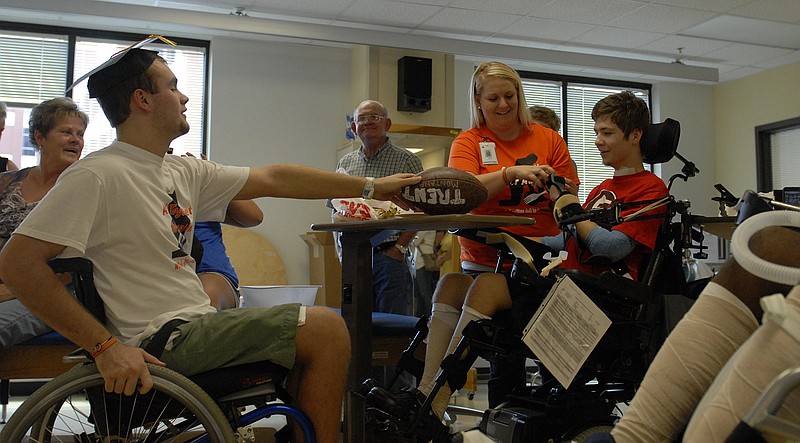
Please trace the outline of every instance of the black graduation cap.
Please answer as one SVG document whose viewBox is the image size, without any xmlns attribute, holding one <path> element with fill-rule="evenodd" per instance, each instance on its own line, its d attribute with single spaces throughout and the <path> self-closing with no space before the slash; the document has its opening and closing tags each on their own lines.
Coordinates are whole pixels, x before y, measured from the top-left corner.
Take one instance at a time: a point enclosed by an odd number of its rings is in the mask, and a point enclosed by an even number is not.
<svg viewBox="0 0 800 443">
<path fill-rule="evenodd" d="M 140 48 L 158 39 L 175 47 L 177 45 L 173 42 L 160 36 L 151 35 L 147 38 L 124 49 L 115 54 L 107 61 L 82 76 L 66 89 L 65 94 L 76 85 L 88 77 L 88 87 L 90 99 L 101 96 L 113 86 L 124 80 L 134 77 L 146 71 L 157 57 L 159 52 Z"/>
</svg>

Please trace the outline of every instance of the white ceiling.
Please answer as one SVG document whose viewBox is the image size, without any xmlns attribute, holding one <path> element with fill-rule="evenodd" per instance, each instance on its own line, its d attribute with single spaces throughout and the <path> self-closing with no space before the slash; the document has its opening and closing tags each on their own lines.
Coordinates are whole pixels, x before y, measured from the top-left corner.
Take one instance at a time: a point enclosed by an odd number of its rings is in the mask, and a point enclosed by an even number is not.
<svg viewBox="0 0 800 443">
<path fill-rule="evenodd" d="M 800 61 L 800 0 L 169 0 L 59 0 L 0 0 L 0 15 L 23 18 L 34 17 L 43 22 L 101 24 L 108 26 L 148 27 L 149 32 L 224 35 L 244 35 L 321 44 L 372 44 L 453 53 L 462 58 L 507 60 L 522 69 L 592 75 L 611 73 L 629 79 L 686 81 L 709 84 L 739 78 Z M 106 19 L 98 23 L 98 15 Z"/>
</svg>

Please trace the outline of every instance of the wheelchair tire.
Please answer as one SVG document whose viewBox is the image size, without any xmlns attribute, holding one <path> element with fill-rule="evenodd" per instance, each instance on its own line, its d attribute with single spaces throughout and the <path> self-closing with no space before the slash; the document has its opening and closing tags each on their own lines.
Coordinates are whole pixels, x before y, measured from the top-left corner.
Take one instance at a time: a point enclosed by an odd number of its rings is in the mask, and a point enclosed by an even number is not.
<svg viewBox="0 0 800 443">
<path fill-rule="evenodd" d="M 613 426 L 609 425 L 597 425 L 585 429 L 579 432 L 573 437 L 570 439 L 565 441 L 564 443 L 583 443 L 591 436 L 598 433 L 607 433 L 612 430 Z"/>
<path fill-rule="evenodd" d="M 0 432 L 0 443 L 17 443 L 23 441 L 47 443 L 65 441 L 88 442 L 113 441 L 119 437 L 128 443 L 150 441 L 166 442 L 173 441 L 187 441 L 189 436 L 208 434 L 204 441 L 223 443 L 235 441 L 234 434 L 225 416 L 218 406 L 202 389 L 182 375 L 163 367 L 147 365 L 155 386 L 146 394 L 135 394 L 129 397 L 124 395 L 104 392 L 104 380 L 93 363 L 78 366 L 48 382 L 29 397 L 15 412 Z"/>
</svg>

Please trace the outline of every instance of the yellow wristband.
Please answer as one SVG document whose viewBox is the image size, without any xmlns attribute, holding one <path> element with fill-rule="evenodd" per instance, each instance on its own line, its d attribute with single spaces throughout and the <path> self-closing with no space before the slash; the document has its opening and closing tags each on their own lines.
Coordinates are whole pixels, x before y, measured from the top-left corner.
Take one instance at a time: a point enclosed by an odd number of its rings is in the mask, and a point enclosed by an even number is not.
<svg viewBox="0 0 800 443">
<path fill-rule="evenodd" d="M 108 339 L 101 343 L 97 343 L 91 352 L 91 357 L 94 359 L 116 343 L 117 343 L 117 339 L 112 335 Z"/>
</svg>

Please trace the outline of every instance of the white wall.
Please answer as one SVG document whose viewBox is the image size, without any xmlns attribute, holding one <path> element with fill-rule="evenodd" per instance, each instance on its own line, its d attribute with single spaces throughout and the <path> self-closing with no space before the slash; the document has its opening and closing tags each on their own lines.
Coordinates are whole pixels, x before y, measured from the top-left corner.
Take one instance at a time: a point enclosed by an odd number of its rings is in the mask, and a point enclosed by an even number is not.
<svg viewBox="0 0 800 443">
<path fill-rule="evenodd" d="M 717 203 L 710 199 L 719 195 L 713 186 L 716 182 L 713 129 L 714 125 L 713 98 L 713 88 L 709 86 L 680 83 L 659 83 L 653 87 L 653 121 L 660 122 L 669 117 L 681 123 L 681 135 L 677 153 L 695 164 L 700 171 L 698 175 L 685 181 L 677 178 L 672 187 L 672 193 L 677 198 L 691 201 L 691 213 L 709 216 L 717 216 L 719 212 Z M 683 164 L 677 157 L 663 165 L 661 175 L 667 181 L 674 173 L 680 173 Z"/>
<path fill-rule="evenodd" d="M 714 108 L 717 118 L 714 128 L 716 142 L 715 159 L 718 165 L 717 178 L 735 195 L 740 196 L 745 190 L 757 190 L 755 138 L 755 127 L 793 118 L 800 116 L 800 62 L 794 64 L 769 70 L 758 74 L 718 85 L 714 87 Z"/>
<path fill-rule="evenodd" d="M 224 164 L 252 166 L 274 163 L 298 163 L 333 170 L 336 164 L 336 148 L 343 142 L 346 125 L 345 116 L 350 110 L 350 53 L 348 49 L 318 47 L 293 44 L 214 38 L 212 44 L 210 103 L 210 158 Z M 310 230 L 310 224 L 330 222 L 330 212 L 321 200 L 305 201 L 274 199 L 259 199 L 259 205 L 265 213 L 265 222 L 254 229 L 269 239 L 276 247 L 285 263 L 289 284 L 308 284 L 308 248 L 299 236 Z"/>
</svg>

